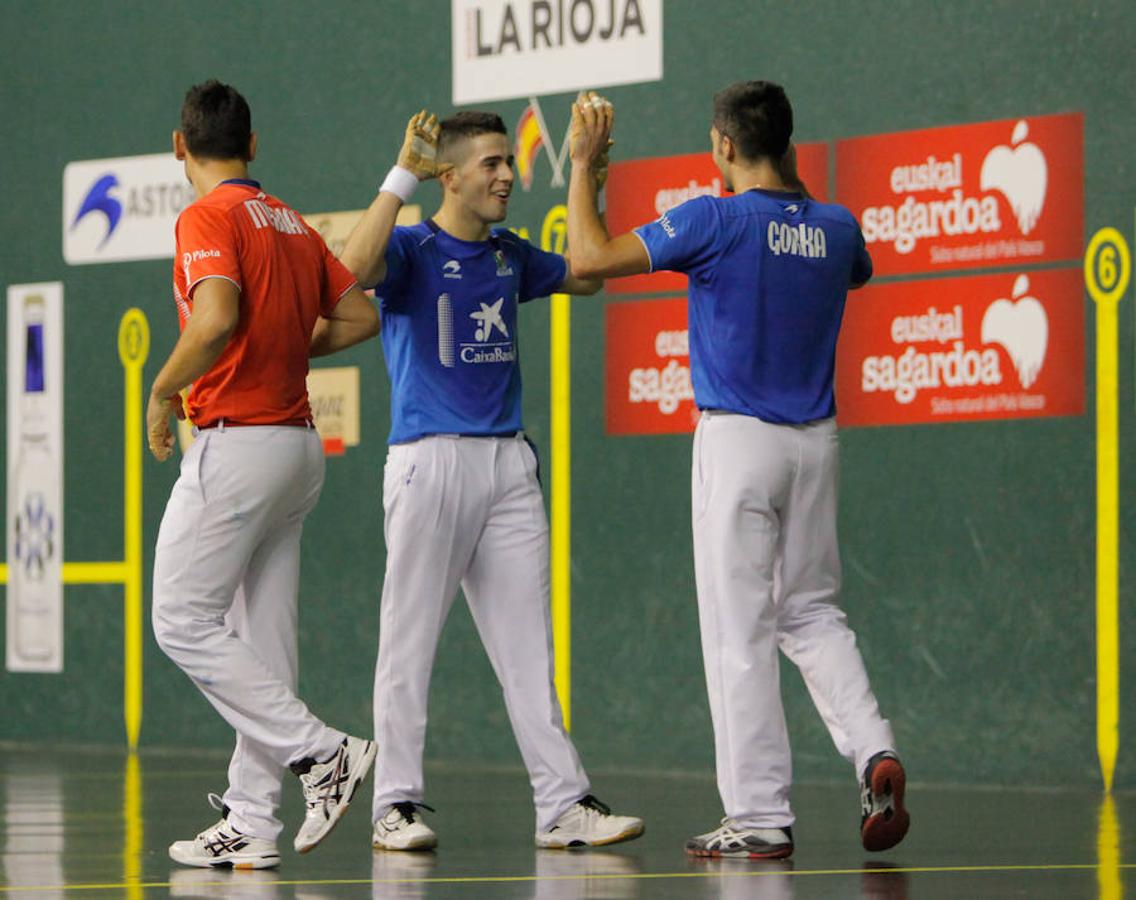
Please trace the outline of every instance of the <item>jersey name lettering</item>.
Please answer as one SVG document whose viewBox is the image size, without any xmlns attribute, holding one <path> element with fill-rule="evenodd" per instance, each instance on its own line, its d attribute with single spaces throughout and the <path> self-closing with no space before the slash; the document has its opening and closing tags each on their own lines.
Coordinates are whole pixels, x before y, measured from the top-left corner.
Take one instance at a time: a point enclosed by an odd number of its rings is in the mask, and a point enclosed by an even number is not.
<svg viewBox="0 0 1136 900">
<path fill-rule="evenodd" d="M 775 256 L 786 254 L 812 258 L 823 258 L 827 256 L 825 231 L 819 226 L 811 227 L 803 223 L 793 226 L 786 223 L 770 221 L 767 231 L 768 246 Z"/>
<path fill-rule="evenodd" d="M 293 210 L 286 208 L 275 208 L 271 207 L 259 199 L 249 199 L 243 204 L 255 227 L 259 229 L 270 226 L 280 233 L 300 235 L 309 233 L 299 217 Z"/>
</svg>

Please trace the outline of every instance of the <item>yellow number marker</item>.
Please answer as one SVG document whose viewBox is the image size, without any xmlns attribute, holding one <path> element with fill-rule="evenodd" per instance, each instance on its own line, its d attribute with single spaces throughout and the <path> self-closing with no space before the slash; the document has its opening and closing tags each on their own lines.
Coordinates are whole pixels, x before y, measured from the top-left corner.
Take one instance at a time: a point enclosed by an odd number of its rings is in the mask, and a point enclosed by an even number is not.
<svg viewBox="0 0 1136 900">
<path fill-rule="evenodd" d="M 550 476 L 551 612 L 553 628 L 555 684 L 561 705 L 566 731 L 571 727 L 571 394 L 571 340 L 570 295 L 555 294 L 551 296 L 550 321 L 550 399 L 551 435 Z M 553 206 L 544 219 L 541 232 L 541 248 L 547 251 L 561 253 L 566 250 L 567 222 L 566 205 Z"/>
<path fill-rule="evenodd" d="M 1097 509 L 1097 590 L 1096 613 L 1097 651 L 1097 742 L 1099 759 L 1106 792 L 1111 792 L 1119 746 L 1118 533 L 1119 504 L 1118 365 L 1118 304 L 1127 288 L 1131 271 L 1129 248 L 1122 235 L 1113 227 L 1099 229 L 1089 242 L 1084 259 L 1084 276 L 1087 289 L 1096 305 Z"/>
<path fill-rule="evenodd" d="M 128 744 L 132 751 L 137 747 L 142 717 L 143 614 L 142 571 L 142 445 L 143 435 L 142 412 L 142 369 L 149 352 L 150 334 L 147 319 L 141 309 L 131 308 L 121 317 L 118 335 L 119 356 L 125 371 L 124 426 L 124 473 L 125 493 L 124 516 L 124 715 Z"/>
</svg>

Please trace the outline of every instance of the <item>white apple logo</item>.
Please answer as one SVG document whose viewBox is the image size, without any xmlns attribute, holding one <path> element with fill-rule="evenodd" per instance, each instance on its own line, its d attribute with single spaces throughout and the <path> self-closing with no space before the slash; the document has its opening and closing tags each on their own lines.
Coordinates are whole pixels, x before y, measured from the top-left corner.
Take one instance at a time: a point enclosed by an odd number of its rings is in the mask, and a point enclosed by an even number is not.
<svg viewBox="0 0 1136 900">
<path fill-rule="evenodd" d="M 982 343 L 997 343 L 1002 345 L 1008 353 L 1014 365 L 1023 388 L 1028 389 L 1035 381 L 1042 367 L 1046 354 L 1048 339 L 1048 321 L 1044 306 L 1034 297 L 1024 296 L 1029 289 L 1029 278 L 1024 274 L 1018 276 L 1014 283 L 1012 295 L 1015 300 L 998 299 L 989 306 L 983 317 L 981 329 Z"/>
<path fill-rule="evenodd" d="M 1004 145 L 995 146 L 985 157 L 980 174 L 980 186 L 983 191 L 999 190 L 1009 202 L 1023 234 L 1028 235 L 1035 226 L 1043 208 L 1047 186 L 1047 163 L 1044 155 L 1036 144 L 1024 141 L 1028 135 L 1028 123 L 1021 119 L 1016 125 L 1012 134 L 1013 149 Z"/>
</svg>

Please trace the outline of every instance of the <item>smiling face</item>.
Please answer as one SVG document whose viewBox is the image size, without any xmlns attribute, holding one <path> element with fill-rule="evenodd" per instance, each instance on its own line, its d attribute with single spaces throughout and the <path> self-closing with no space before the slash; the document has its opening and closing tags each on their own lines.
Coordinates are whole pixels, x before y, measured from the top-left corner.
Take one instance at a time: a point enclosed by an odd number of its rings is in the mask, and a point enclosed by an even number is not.
<svg viewBox="0 0 1136 900">
<path fill-rule="evenodd" d="M 441 177 L 448 202 L 456 202 L 466 216 L 470 216 L 487 225 L 503 221 L 506 217 L 509 198 L 514 184 L 513 157 L 508 136 L 498 133 L 482 133 L 463 140 L 446 155 L 455 167 Z"/>
</svg>

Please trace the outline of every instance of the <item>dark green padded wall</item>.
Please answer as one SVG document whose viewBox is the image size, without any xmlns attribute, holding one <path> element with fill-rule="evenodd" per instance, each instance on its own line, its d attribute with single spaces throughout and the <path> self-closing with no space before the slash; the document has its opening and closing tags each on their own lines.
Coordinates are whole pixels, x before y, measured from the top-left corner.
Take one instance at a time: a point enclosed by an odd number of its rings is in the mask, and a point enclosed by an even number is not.
<svg viewBox="0 0 1136 900">
<path fill-rule="evenodd" d="M 254 175 L 301 211 L 351 210 L 366 205 L 397 150 L 405 119 L 420 107 L 450 110 L 449 3 L 354 2 L 235 4 L 203 0 L 192 7 L 166 3 L 7 3 L 0 35 L 0 182 L 0 279 L 6 284 L 62 279 L 66 292 L 66 559 L 77 562 L 121 557 L 122 388 L 115 338 L 119 317 L 131 304 L 145 309 L 154 333 L 148 383 L 177 334 L 167 261 L 68 267 L 60 250 L 61 175 L 67 161 L 165 151 L 185 87 L 211 76 L 234 83 L 249 98 L 262 144 Z M 1077 418 L 845 430 L 841 522 L 846 569 L 846 604 L 880 698 L 916 780 L 1095 784 L 1093 310 L 1086 299 L 1086 416 Z M 665 81 L 610 89 L 619 111 L 616 157 L 627 159 L 704 150 L 712 91 L 736 79 L 762 77 L 784 82 L 796 106 L 797 138 L 809 141 L 1072 110 L 1085 112 L 1085 235 L 1108 223 L 1133 236 L 1136 71 L 1131 50 L 1136 8 L 1122 2 L 767 2 L 666 0 Z M 573 303 L 574 734 L 590 767 L 710 770 L 711 737 L 698 648 L 688 516 L 689 436 L 605 438 L 603 426 L 603 297 Z M 340 728 L 368 730 L 383 558 L 380 488 L 389 395 L 377 342 L 342 357 L 363 370 L 363 445 L 330 462 L 325 495 L 305 530 L 302 695 Z M 121 741 L 121 589 L 78 586 L 67 590 L 65 675 L 0 675 L 0 739 Z M 427 754 L 434 759 L 519 763 L 492 673 L 459 603 L 438 653 Z M 147 629 L 144 744 L 221 744 L 228 730 L 154 645 Z M 548 306 L 539 301 L 524 308 L 522 326 L 527 426 L 539 445 L 548 444 Z M 800 777 L 846 777 L 795 674 L 787 673 L 785 691 Z M 1131 501 L 1134 428 L 1132 294 L 1121 305 L 1122 496 Z M 1122 508 L 1122 691 L 1129 711 L 1134 697 L 1133 506 Z M 538 234 L 545 211 L 564 198 L 549 189 L 547 159 L 540 158 L 534 191 L 514 194 L 510 223 Z M 147 458 L 144 473 L 147 583 L 155 532 L 176 470 Z M 1136 727 L 1123 713 L 1118 785 L 1136 787 Z M 551 129 L 560 134 L 568 113 L 568 95 L 541 98 Z M 518 100 L 491 104 L 512 126 L 525 104 Z M 427 214 L 437 195 L 431 187 L 419 195 Z"/>
</svg>

